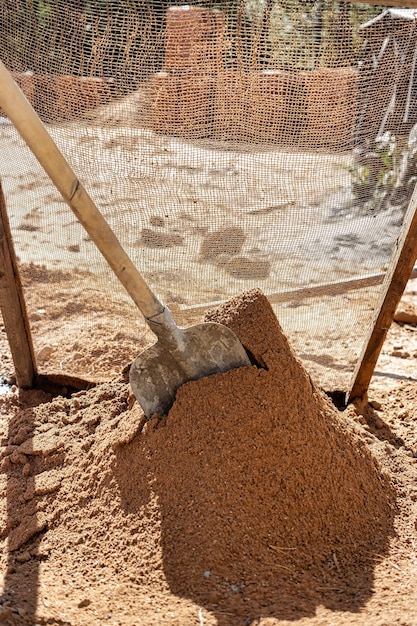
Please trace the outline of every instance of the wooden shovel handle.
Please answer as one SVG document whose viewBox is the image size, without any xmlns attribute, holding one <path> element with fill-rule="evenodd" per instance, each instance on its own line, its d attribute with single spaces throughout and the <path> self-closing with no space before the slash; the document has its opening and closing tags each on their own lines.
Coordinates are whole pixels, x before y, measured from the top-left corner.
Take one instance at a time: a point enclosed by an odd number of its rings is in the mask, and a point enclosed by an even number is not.
<svg viewBox="0 0 417 626">
<path fill-rule="evenodd" d="M 1 61 L 0 62 L 0 106 L 4 111 L 76 216 L 106 260 L 135 303 L 146 318 L 152 317 L 162 312 L 164 307 L 150 289 L 122 247 L 116 236 L 75 174 L 49 134 L 42 122 Z"/>
</svg>

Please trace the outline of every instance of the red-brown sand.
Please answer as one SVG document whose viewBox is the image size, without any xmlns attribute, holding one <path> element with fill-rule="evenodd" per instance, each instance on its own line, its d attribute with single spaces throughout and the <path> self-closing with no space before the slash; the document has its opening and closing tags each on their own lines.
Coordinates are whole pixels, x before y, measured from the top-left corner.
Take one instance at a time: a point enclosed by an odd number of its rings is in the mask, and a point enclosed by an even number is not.
<svg viewBox="0 0 417 626">
<path fill-rule="evenodd" d="M 320 603 L 337 609 L 339 592 L 349 588 L 351 609 L 362 607 L 372 587 L 373 564 L 387 553 L 395 511 L 394 492 L 353 421 L 347 419 L 313 383 L 291 349 L 266 298 L 257 289 L 234 299 L 208 317 L 232 327 L 252 356 L 255 365 L 183 384 L 167 417 L 155 416 L 147 425 L 136 402 L 133 407 L 128 385 L 121 380 L 99 385 L 68 398 L 32 394 L 10 402 L 12 418 L 1 449 L 4 495 L 0 521 L 4 565 L 7 569 L 0 623 L 11 624 L 124 624 L 194 624 L 189 603 L 177 622 L 166 613 L 167 598 L 186 599 L 215 615 L 218 624 L 254 624 L 260 616 L 299 618 L 314 614 Z M 44 568 L 56 573 L 57 586 L 67 591 L 61 600 L 40 602 Z M 130 616 L 124 619 L 116 589 L 128 590 Z M 131 616 L 137 608 L 132 596 L 142 608 L 137 622 Z M 163 607 L 159 622 L 155 606 Z M 96 604 L 102 588 L 102 606 Z"/>
</svg>

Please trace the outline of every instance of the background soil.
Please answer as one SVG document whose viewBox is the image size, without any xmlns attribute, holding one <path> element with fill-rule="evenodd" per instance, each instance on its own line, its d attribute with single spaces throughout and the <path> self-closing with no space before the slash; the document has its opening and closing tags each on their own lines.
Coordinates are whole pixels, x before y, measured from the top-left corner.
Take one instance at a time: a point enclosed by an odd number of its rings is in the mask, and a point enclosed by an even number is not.
<svg viewBox="0 0 417 626">
<path fill-rule="evenodd" d="M 78 273 L 66 282 L 65 275 L 32 265 L 22 268 L 25 292 L 32 305 L 39 297 L 39 308 L 31 307 L 42 372 L 56 371 L 64 358 L 80 359 L 86 376 L 100 381 L 111 363 L 114 375 L 95 386 L 67 397 L 39 391 L 19 392 L 6 386 L 0 401 L 1 429 L 1 521 L 3 590 L 0 623 L 11 624 L 219 624 L 223 625 L 328 624 L 413 625 L 417 623 L 417 483 L 417 381 L 415 375 L 417 297 L 411 280 L 401 306 L 411 323 L 393 323 L 366 400 L 339 413 L 319 387 L 331 393 L 337 386 L 337 370 L 309 361 L 307 374 L 282 333 L 270 307 L 259 293 L 251 293 L 210 315 L 234 328 L 259 365 L 185 385 L 167 418 L 156 417 L 144 427 L 143 414 L 131 398 L 123 371 L 135 354 L 152 339 L 146 331 L 133 337 L 120 328 L 120 311 L 112 314 L 113 305 L 103 298 L 95 310 L 98 328 L 93 337 L 83 330 L 83 317 L 91 305 L 88 276 Z M 53 280 L 59 297 L 53 307 L 42 313 L 42 284 Z M 13 373 L 5 332 L 1 333 L 1 370 L 7 380 Z M 59 331 L 66 337 L 67 354 L 53 348 Z"/>
<path fill-rule="evenodd" d="M 340 386 L 347 385 L 377 304 L 381 281 L 389 262 L 402 224 L 403 212 L 397 207 L 382 211 L 367 211 L 352 193 L 352 153 L 300 152 L 284 146 L 186 139 L 154 133 L 141 123 L 142 108 L 132 95 L 94 111 L 91 119 L 48 125 L 48 129 L 147 282 L 184 322 L 190 323 L 208 307 L 249 289 L 259 286 L 272 302 L 283 329 L 299 355 L 319 369 L 330 363 Z M 108 373 L 114 362 L 114 346 L 107 355 L 108 337 L 102 345 L 98 325 L 108 323 L 105 299 L 113 300 L 112 325 L 124 350 L 131 336 L 134 350 L 147 330 L 140 325 L 140 316 L 89 237 L 8 120 L 0 117 L 2 156 L 0 171 L 14 242 L 21 264 L 34 266 L 27 270 L 27 279 L 37 280 L 39 291 L 27 299 L 37 351 L 54 349 L 52 357 L 61 372 L 83 375 L 85 360 L 84 338 L 93 333 L 98 342 L 93 374 Z M 329 286 L 309 297 L 297 291 L 359 278 L 372 280 L 361 290 L 346 288 L 329 297 Z M 48 345 L 42 345 L 44 320 L 51 320 L 56 331 Z M 84 307 L 83 326 L 74 332 L 75 318 Z M 48 269 L 48 275 L 39 270 L 40 264 Z"/>
<path fill-rule="evenodd" d="M 367 289 L 290 299 L 274 307 L 286 336 L 259 292 L 210 313 L 233 328 L 257 360 L 255 366 L 183 386 L 167 419 L 157 417 L 145 426 L 142 412 L 130 395 L 125 372 L 134 356 L 154 340 L 125 294 L 121 294 L 91 242 L 6 120 L 2 119 L 2 176 L 40 373 L 54 375 L 55 389 L 19 392 L 13 385 L 13 365 L 4 330 L 0 334 L 0 430 L 1 484 L 0 531 L 3 592 L 0 608 L 0 623 L 15 625 L 177 624 L 218 625 L 330 624 L 417 625 L 417 486 L 417 375 L 417 296 L 411 280 L 402 303 L 405 316 L 391 328 L 367 398 L 339 413 L 330 401 L 346 388 L 381 288 L 373 282 Z M 349 156 L 282 154 L 275 149 L 250 155 L 244 150 L 158 136 L 123 119 L 109 128 L 109 110 L 105 110 L 105 126 L 60 124 L 50 128 L 134 261 L 174 312 L 177 322 L 186 326 L 203 317 L 198 304 L 222 300 L 256 285 L 272 296 L 288 290 L 384 272 L 403 219 L 397 211 L 361 215 L 350 203 Z M 236 249 L 230 258 L 206 256 L 204 242 L 234 228 Z M 326 175 L 318 182 L 313 176 L 322 157 Z M 62 387 L 68 373 L 80 378 Z M 263 182 L 270 187 L 260 199 Z"/>
</svg>

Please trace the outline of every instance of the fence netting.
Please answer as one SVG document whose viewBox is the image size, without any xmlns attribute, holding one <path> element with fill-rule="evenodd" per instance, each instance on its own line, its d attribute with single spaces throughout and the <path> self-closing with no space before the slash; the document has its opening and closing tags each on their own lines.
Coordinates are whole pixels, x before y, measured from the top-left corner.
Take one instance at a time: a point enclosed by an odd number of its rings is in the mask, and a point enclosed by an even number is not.
<svg viewBox="0 0 417 626">
<path fill-rule="evenodd" d="M 381 282 L 389 264 L 416 179 L 416 83 L 417 36 L 415 11 L 328 0 L 234 0 L 173 6 L 162 0 L 0 0 L 0 56 L 147 282 L 182 320 L 202 318 L 206 309 L 245 290 L 258 287 L 268 296 L 282 326 L 307 368 L 332 367 L 344 385 L 355 365 L 381 292 Z M 34 333 L 35 349 L 42 348 L 42 312 L 59 303 L 61 275 L 89 295 L 92 306 L 82 310 L 82 331 L 94 338 L 103 303 L 112 308 L 114 324 L 134 340 L 143 325 L 141 316 L 5 115 L 0 118 L 0 171 L 16 249 L 23 274 L 43 283 L 43 303 L 28 298 L 29 314 L 38 324 Z M 78 344 L 78 358 L 67 359 L 60 367 L 73 374 L 84 374 L 83 346 Z M 62 343 L 67 342 L 64 317 L 74 311 L 61 310 Z M 113 365 L 102 358 L 102 374 Z"/>
</svg>

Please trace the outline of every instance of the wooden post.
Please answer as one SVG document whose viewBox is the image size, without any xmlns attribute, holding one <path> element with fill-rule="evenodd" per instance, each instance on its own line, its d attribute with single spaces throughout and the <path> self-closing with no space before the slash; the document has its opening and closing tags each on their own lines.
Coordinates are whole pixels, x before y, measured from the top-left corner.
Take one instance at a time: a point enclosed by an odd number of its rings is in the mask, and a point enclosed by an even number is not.
<svg viewBox="0 0 417 626">
<path fill-rule="evenodd" d="M 32 388 L 36 374 L 36 367 L 33 347 L 22 287 L 17 265 L 6 208 L 5 200 L 0 180 L 0 307 L 14 363 L 16 380 L 19 387 L 26 388 Z"/>
<path fill-rule="evenodd" d="M 390 7 L 409 8 L 417 8 L 417 0 L 366 0 L 366 4 L 386 6 Z M 344 2 L 362 3 L 364 0 L 338 0 Z"/>
<path fill-rule="evenodd" d="M 395 250 L 391 260 L 390 267 L 385 278 L 379 303 L 366 341 L 353 376 L 351 388 L 346 397 L 348 402 L 363 396 L 367 390 L 386 336 L 392 322 L 397 307 L 408 281 L 417 257 L 417 186 L 414 191 L 407 210 L 401 232 L 397 240 Z"/>
</svg>

